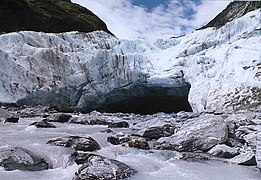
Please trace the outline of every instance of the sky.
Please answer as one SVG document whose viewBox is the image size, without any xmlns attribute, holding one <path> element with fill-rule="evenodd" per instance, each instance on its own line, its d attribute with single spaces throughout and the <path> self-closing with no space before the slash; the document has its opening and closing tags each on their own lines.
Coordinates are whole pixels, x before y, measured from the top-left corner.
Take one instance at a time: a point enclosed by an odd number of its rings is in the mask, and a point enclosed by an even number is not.
<svg viewBox="0 0 261 180">
<path fill-rule="evenodd" d="M 157 39 L 166 38 L 184 35 L 189 33 L 196 29 L 201 27 L 211 20 L 229 4 L 232 0 L 72 0 L 72 2 L 79 4 L 89 9 L 106 23 L 109 30 L 120 39 L 143 39 L 153 41 Z"/>
</svg>

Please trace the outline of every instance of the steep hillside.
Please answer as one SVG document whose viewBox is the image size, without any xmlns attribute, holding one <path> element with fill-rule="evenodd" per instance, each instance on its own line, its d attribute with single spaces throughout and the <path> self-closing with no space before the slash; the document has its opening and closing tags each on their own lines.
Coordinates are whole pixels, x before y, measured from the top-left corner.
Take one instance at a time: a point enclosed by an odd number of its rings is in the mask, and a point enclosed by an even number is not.
<svg viewBox="0 0 261 180">
<path fill-rule="evenodd" d="M 36 31 L 49 32 L 66 32 L 70 31 L 91 32 L 97 30 L 102 30 L 110 33 L 107 28 L 105 23 L 101 20 L 89 10 L 79 5 L 73 3 L 69 0 L 0 0 L 0 32 L 12 32 L 24 30 Z"/>
<path fill-rule="evenodd" d="M 206 25 L 199 29 L 202 29 L 210 27 L 215 27 L 219 28 L 226 24 L 226 23 L 243 16 L 244 15 L 249 12 L 257 9 L 261 8 L 261 1 L 236 1 L 232 2 L 220 13 L 212 20 Z"/>
</svg>

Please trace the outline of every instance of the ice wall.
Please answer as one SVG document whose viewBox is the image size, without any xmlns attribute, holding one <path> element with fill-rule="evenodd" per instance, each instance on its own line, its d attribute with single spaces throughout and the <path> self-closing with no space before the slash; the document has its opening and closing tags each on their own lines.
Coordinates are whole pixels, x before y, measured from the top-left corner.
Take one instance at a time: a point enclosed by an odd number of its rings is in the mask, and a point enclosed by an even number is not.
<svg viewBox="0 0 261 180">
<path fill-rule="evenodd" d="M 246 108 L 259 107 L 261 94 L 261 65 L 260 44 L 261 40 L 260 31 L 260 10 L 249 13 L 242 17 L 218 29 L 212 28 L 196 31 L 184 37 L 162 40 L 151 43 L 140 40 L 131 41 L 118 39 L 104 32 L 100 31 L 89 33 L 70 32 L 57 34 L 52 34 L 37 32 L 18 32 L 0 35 L 0 102 L 33 105 L 41 104 L 56 107 L 61 110 L 80 110 L 87 111 L 103 107 L 111 98 L 111 93 L 116 98 L 123 98 L 123 102 L 132 96 L 137 97 L 140 91 L 133 95 L 133 88 L 142 86 L 175 89 L 171 96 L 175 97 L 186 96 L 185 88 L 189 93 L 188 98 L 193 111 L 197 112 L 208 111 L 231 111 Z M 164 95 L 164 91 L 158 91 L 156 95 Z M 121 94 L 126 94 L 126 99 Z M 121 92 L 118 96 L 115 92 Z"/>
</svg>

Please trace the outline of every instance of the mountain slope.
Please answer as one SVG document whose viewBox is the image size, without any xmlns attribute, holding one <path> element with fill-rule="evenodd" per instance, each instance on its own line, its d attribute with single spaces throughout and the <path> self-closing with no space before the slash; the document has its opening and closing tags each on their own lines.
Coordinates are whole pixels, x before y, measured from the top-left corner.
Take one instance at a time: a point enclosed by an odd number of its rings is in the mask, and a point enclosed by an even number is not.
<svg viewBox="0 0 261 180">
<path fill-rule="evenodd" d="M 228 22 L 230 22 L 242 16 L 251 11 L 261 8 L 261 1 L 236 1 L 232 2 L 221 12 L 212 20 L 206 25 L 199 29 L 209 28 L 207 27 L 215 27 L 219 28 L 226 24 Z"/>
<path fill-rule="evenodd" d="M 97 30 L 102 30 L 106 32 L 110 33 L 107 28 L 105 23 L 101 20 L 89 10 L 76 4 L 74 4 L 69 0 L 0 0 L 0 32 L 12 32 L 24 30 L 36 31 L 49 32 L 65 32 L 72 31 L 91 32 Z"/>
</svg>

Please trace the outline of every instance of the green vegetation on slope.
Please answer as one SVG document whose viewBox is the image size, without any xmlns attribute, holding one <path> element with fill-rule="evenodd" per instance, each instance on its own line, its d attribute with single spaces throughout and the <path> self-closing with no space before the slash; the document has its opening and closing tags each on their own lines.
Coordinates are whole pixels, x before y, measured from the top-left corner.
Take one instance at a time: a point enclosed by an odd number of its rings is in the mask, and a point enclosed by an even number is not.
<svg viewBox="0 0 261 180">
<path fill-rule="evenodd" d="M 70 0 L 0 0 L 0 32 L 11 32 L 23 30 L 27 30 L 49 32 L 61 32 L 74 31 L 89 32 L 97 30 L 103 30 L 109 32 L 107 28 L 105 23 L 89 10 L 77 4 L 72 3 Z"/>
</svg>

